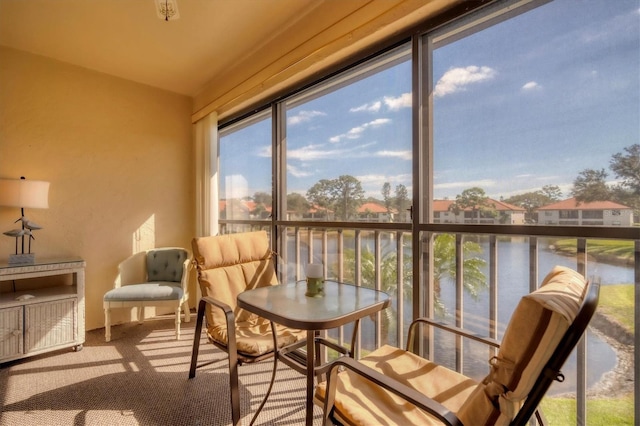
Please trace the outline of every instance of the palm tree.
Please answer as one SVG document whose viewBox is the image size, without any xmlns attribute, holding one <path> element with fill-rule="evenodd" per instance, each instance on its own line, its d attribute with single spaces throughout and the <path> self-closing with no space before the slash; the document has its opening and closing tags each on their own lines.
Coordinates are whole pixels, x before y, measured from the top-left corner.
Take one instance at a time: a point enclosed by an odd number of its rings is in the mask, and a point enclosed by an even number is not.
<svg viewBox="0 0 640 426">
<path fill-rule="evenodd" d="M 456 275 L 456 242 L 454 234 L 439 234 L 434 239 L 434 245 L 433 249 L 434 257 L 433 265 L 434 289 L 435 290 L 434 301 L 436 313 L 442 315 L 446 314 L 446 310 L 440 298 L 442 281 L 447 278 L 455 279 Z M 463 286 L 464 290 L 476 300 L 482 291 L 487 289 L 488 286 L 485 275 L 482 271 L 486 264 L 485 260 L 476 255 L 482 253 L 482 248 L 478 243 L 471 241 L 465 241 L 463 244 L 463 275 L 464 273 Z"/>
<path fill-rule="evenodd" d="M 434 266 L 433 271 L 435 292 L 434 297 L 434 306 L 437 314 L 442 316 L 446 315 L 446 309 L 441 299 L 441 290 L 442 282 L 448 278 L 455 279 L 456 271 L 455 234 L 439 234 L 434 240 Z M 463 272 L 464 276 L 463 289 L 475 299 L 488 287 L 485 275 L 482 271 L 487 263 L 477 255 L 482 253 L 482 248 L 478 243 L 466 240 L 463 244 Z M 392 251 L 383 255 L 380 263 L 380 289 L 393 297 L 397 292 L 398 285 L 397 272 L 397 251 Z M 360 259 L 360 284 L 365 287 L 374 288 L 376 283 L 375 253 L 364 247 Z M 402 289 L 404 300 L 412 300 L 412 259 L 411 250 L 404 250 Z M 355 251 L 347 248 L 344 253 L 344 281 L 356 283 L 355 268 Z M 385 309 L 383 313 L 382 328 L 382 336 L 388 336 L 388 331 L 396 329 L 395 324 L 397 320 L 394 312 L 390 309 Z M 337 276 L 337 265 L 330 265 L 330 275 Z"/>
<path fill-rule="evenodd" d="M 383 256 L 380 267 L 381 274 L 380 281 L 381 290 L 387 293 L 392 297 L 396 294 L 398 286 L 396 263 L 396 252 L 391 252 Z M 375 269 L 375 254 L 366 248 L 362 252 L 360 258 L 360 264 L 361 286 L 375 289 L 376 280 Z M 344 255 L 344 280 L 347 282 L 355 282 L 355 251 L 352 249 L 346 249 Z M 389 330 L 396 330 L 395 325 L 397 321 L 395 313 L 392 309 L 386 309 L 382 311 L 381 334 L 383 338 L 387 338 Z M 402 285 L 405 300 L 410 300 L 411 294 L 411 255 L 405 255 L 404 264 L 404 277 Z"/>
</svg>

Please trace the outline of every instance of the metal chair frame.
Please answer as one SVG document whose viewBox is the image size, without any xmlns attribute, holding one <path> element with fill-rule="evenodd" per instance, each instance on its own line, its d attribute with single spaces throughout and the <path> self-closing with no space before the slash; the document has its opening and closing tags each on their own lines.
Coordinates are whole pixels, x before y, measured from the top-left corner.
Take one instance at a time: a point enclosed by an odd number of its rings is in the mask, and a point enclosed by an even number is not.
<svg viewBox="0 0 640 426">
<path fill-rule="evenodd" d="M 537 408 L 540 402 L 554 381 L 564 381 L 561 369 L 567 359 L 582 337 L 597 307 L 599 296 L 600 284 L 588 282 L 586 294 L 575 319 L 568 328 L 551 357 L 537 378 L 523 405 L 510 424 L 514 426 L 526 424 L 534 414 L 541 425 L 545 423 L 544 418 Z M 338 420 L 332 417 L 335 394 L 335 386 L 338 371 L 345 368 L 353 371 L 379 386 L 403 398 L 412 404 L 433 415 L 445 424 L 453 426 L 461 426 L 462 422 L 456 415 L 437 402 L 381 373 L 362 364 L 351 358 L 344 357 L 338 359 L 331 364 L 327 377 L 327 387 L 324 405 L 324 421 L 325 425 L 339 424 Z M 414 346 L 415 332 L 417 324 L 424 324 L 443 329 L 458 335 L 481 342 L 496 348 L 500 348 L 500 343 L 494 339 L 483 337 L 454 326 L 447 325 L 428 318 L 419 318 L 410 325 L 406 351 Z"/>
</svg>

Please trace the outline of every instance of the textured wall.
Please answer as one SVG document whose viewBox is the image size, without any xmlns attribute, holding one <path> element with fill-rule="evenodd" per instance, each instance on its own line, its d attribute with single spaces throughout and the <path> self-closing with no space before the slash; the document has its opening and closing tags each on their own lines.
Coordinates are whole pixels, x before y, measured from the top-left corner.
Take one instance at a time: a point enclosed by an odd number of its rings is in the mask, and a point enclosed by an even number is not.
<svg viewBox="0 0 640 426">
<path fill-rule="evenodd" d="M 0 47 L 0 178 L 25 178 L 50 181 L 49 210 L 26 210 L 27 217 L 45 228 L 36 232 L 32 248 L 37 258 L 79 256 L 86 260 L 86 329 L 104 327 L 102 296 L 113 284 L 119 262 L 134 252 L 156 246 L 189 246 L 191 237 L 195 235 L 193 152 L 191 137 L 191 99 L 186 97 L 7 48 Z M 20 216 L 19 210 L 0 207 L 0 233 L 18 227 L 11 222 Z M 4 262 L 15 247 L 13 239 L 0 234 L 0 262 Z M 129 320 L 128 312 L 114 315 L 114 323 Z"/>
</svg>

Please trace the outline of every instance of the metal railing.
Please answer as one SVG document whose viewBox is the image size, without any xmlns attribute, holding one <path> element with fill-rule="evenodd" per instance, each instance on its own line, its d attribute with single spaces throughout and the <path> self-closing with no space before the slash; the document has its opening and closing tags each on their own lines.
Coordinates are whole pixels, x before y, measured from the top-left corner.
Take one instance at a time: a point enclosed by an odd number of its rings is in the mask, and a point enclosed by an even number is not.
<svg viewBox="0 0 640 426">
<path fill-rule="evenodd" d="M 410 223 L 279 222 L 261 221 L 221 221 L 223 233 L 265 229 L 277 238 L 278 272 L 283 282 L 304 279 L 307 263 L 323 263 L 327 278 L 385 291 L 391 296 L 392 306 L 369 321 L 363 321 L 355 352 L 361 355 L 386 343 L 404 348 L 409 323 L 414 317 L 442 315 L 446 321 L 492 338 L 500 339 L 511 311 L 521 296 L 536 289 L 547 270 L 541 270 L 541 256 L 548 256 L 550 244 L 558 239 L 575 239 L 575 253 L 566 259 L 570 266 L 589 279 L 600 279 L 589 267 L 594 263 L 588 249 L 590 239 L 633 241 L 633 253 L 629 266 L 635 290 L 634 324 L 640 324 L 640 307 L 638 301 L 640 290 L 640 236 L 638 229 L 534 226 L 435 224 L 421 226 L 419 231 L 413 231 Z M 429 340 L 423 347 L 425 356 L 446 358 L 452 368 L 469 375 L 479 364 L 485 365 L 490 353 L 484 352 L 478 361 L 478 351 L 469 350 L 461 338 L 447 348 L 439 347 L 437 340 Z M 576 349 L 575 395 L 578 424 L 586 424 L 588 394 L 587 367 L 589 352 L 585 337 Z M 481 259 L 486 288 L 481 289 L 482 300 L 481 315 L 468 308 L 476 303 L 465 289 L 466 260 L 471 256 Z M 519 253 L 520 258 L 506 269 L 517 271 L 520 288 L 505 290 L 504 261 L 505 253 Z M 443 259 L 435 240 L 443 235 L 449 235 L 453 246 L 446 249 L 448 259 Z M 351 329 L 329 331 L 329 336 L 343 345 Z M 456 271 L 447 277 L 448 302 L 443 295 L 443 272 Z M 476 243 L 482 252 L 465 254 L 467 242 Z M 637 349 L 634 353 L 633 377 L 639 377 Z M 635 413 L 639 405 L 638 383 L 634 383 Z M 636 329 L 632 346 L 638 347 L 640 332 Z M 413 243 L 414 235 L 421 241 L 416 247 Z M 414 301 L 413 294 L 417 294 L 424 300 Z M 415 271 L 420 271 L 421 278 L 414 279 Z M 515 292 L 516 296 L 504 297 L 508 292 Z M 442 261 L 450 264 L 444 268 Z"/>
</svg>

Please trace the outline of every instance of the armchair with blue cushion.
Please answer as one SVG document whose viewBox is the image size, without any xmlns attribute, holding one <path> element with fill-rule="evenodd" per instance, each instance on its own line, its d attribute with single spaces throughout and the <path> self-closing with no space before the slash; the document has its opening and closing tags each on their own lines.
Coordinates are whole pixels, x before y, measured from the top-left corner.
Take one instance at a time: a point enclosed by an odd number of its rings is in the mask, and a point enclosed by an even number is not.
<svg viewBox="0 0 640 426">
<path fill-rule="evenodd" d="M 180 338 L 180 309 L 184 308 L 185 322 L 190 322 L 190 312 L 188 304 L 189 295 L 188 290 L 190 264 L 190 254 L 186 249 L 174 247 L 153 249 L 136 253 L 125 260 L 118 265 L 119 273 L 114 284 L 114 288 L 106 293 L 103 298 L 103 305 L 105 313 L 105 338 L 108 343 L 111 338 L 111 308 L 138 308 L 138 320 L 141 324 L 144 320 L 144 310 L 145 306 L 164 307 L 173 307 L 175 312 L 175 331 L 176 339 Z"/>
</svg>

